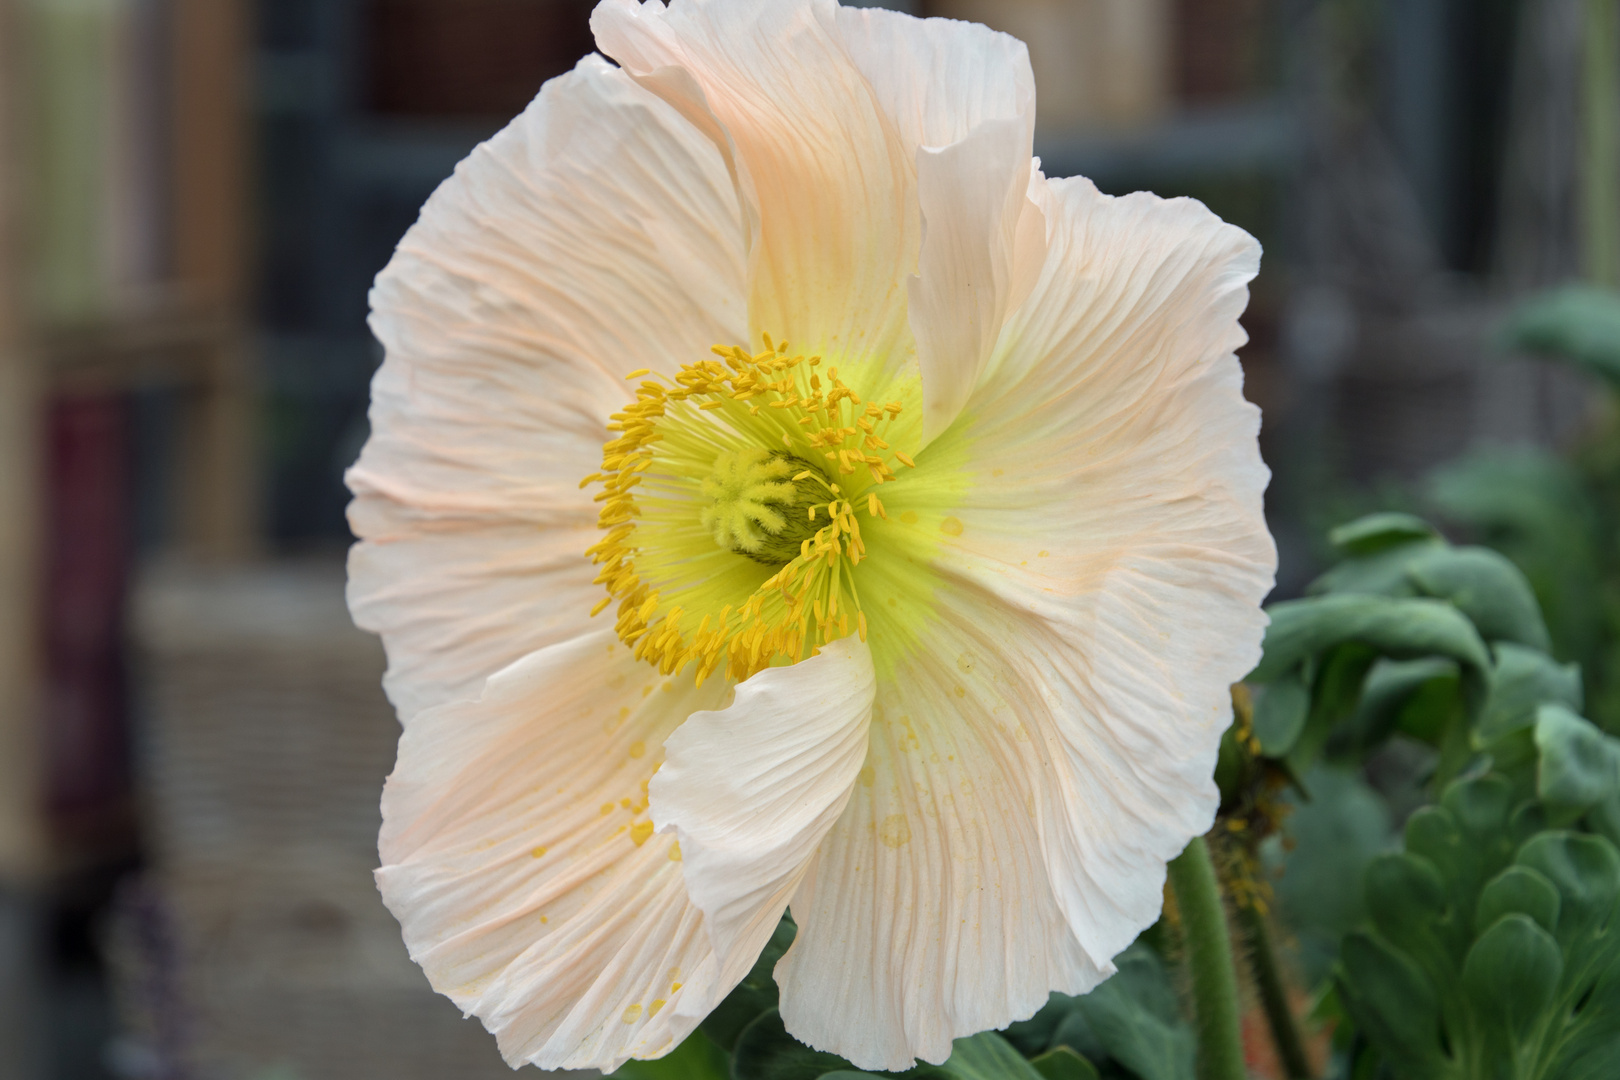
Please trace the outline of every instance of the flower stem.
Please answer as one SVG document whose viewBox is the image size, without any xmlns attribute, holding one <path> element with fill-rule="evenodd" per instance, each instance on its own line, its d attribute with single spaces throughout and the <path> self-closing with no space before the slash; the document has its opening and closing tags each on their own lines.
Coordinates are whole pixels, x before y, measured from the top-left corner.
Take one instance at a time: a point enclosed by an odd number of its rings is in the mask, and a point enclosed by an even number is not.
<svg viewBox="0 0 1620 1080">
<path fill-rule="evenodd" d="M 1240 1027 L 1238 989 L 1225 913 L 1216 873 L 1204 837 L 1196 837 L 1168 867 L 1168 873 L 1180 914 L 1196 1013 L 1199 1054 L 1200 1080 L 1246 1080 Z"/>
<path fill-rule="evenodd" d="M 1236 915 L 1244 934 L 1255 979 L 1281 1063 L 1289 1080 L 1312 1080 L 1312 1072 L 1279 969 L 1265 916 L 1252 906 L 1238 903 Z"/>
</svg>

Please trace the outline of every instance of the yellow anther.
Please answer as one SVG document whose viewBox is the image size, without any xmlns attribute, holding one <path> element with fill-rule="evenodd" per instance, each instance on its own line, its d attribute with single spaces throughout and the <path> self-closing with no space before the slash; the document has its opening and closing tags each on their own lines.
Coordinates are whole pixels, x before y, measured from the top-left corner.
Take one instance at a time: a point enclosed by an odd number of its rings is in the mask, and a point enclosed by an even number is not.
<svg viewBox="0 0 1620 1080">
<path fill-rule="evenodd" d="M 637 656 L 669 675 L 692 663 L 699 681 L 718 670 L 738 680 L 780 659 L 797 660 L 855 625 L 864 635 L 866 623 L 850 572 L 867 554 L 851 500 L 865 494 L 865 512 L 886 517 L 881 500 L 862 488 L 894 478 L 885 453 L 911 466 L 883 437 L 902 406 L 867 403 L 820 357 L 791 354 L 786 343 L 764 338 L 761 352 L 720 345 L 672 375 L 639 382 L 635 401 L 612 416 L 600 470 L 582 484 L 599 483 L 601 537 L 587 550 L 609 595 L 592 609 L 594 616 L 618 601 L 615 631 Z M 714 549 L 691 548 L 700 509 L 703 527 L 722 549 L 777 567 L 750 594 L 721 597 L 736 579 L 712 562 Z M 816 464 L 830 462 L 853 490 L 846 496 Z M 752 474 L 776 460 L 797 463 L 779 475 Z M 697 628 L 683 628 L 683 607 L 689 609 Z M 729 453 L 736 457 L 725 476 L 719 460 Z M 626 377 L 632 382 L 651 372 L 643 368 Z M 829 524 L 815 528 L 824 508 Z"/>
</svg>

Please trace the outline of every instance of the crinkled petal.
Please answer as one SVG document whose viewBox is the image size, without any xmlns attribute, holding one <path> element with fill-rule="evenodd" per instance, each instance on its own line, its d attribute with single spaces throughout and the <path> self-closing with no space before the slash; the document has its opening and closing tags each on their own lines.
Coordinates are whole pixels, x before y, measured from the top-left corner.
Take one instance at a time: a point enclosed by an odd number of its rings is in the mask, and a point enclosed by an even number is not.
<svg viewBox="0 0 1620 1080">
<path fill-rule="evenodd" d="M 990 353 L 1003 320 L 1027 291 L 1043 256 L 1037 209 L 1023 196 L 1030 177 L 1035 94 L 1025 47 L 1014 39 L 972 24 L 879 11 L 842 9 L 830 0 L 759 0 L 752 4 L 678 0 L 667 9 L 656 0 L 602 0 L 591 20 L 600 47 L 712 137 L 727 156 L 755 229 L 751 258 L 750 327 L 846 363 L 868 361 L 890 375 L 909 370 L 914 353 L 922 373 L 925 439 L 944 429 L 960 408 Z"/>
<path fill-rule="evenodd" d="M 1110 960 L 1159 914 L 1166 862 L 1208 827 L 1218 799 L 1212 775 L 1220 735 L 1230 723 L 1229 687 L 1257 661 L 1276 556 L 1261 511 L 1268 474 L 1257 453 L 1258 412 L 1241 397 L 1239 316 L 1259 260 L 1255 242 L 1190 200 L 1108 199 L 1080 180 L 1039 185 L 1052 248 L 1040 282 L 1008 325 L 962 418 L 883 494 L 890 518 L 864 526 L 871 554 L 862 583 L 880 675 L 872 742 L 874 786 L 858 793 L 823 845 L 792 907 L 801 935 L 779 970 L 789 1031 L 868 1067 L 901 1068 L 911 1053 L 936 1061 L 952 1038 L 1028 1015 L 1050 989 L 1083 991 L 1111 969 Z M 885 556 L 892 545 L 932 552 L 927 578 Z"/>
<path fill-rule="evenodd" d="M 854 635 L 825 646 L 819 654 L 790 666 L 769 668 L 737 686 L 734 703 L 720 711 L 694 713 L 666 742 L 666 762 L 651 784 L 652 816 L 660 830 L 674 829 L 681 847 L 688 894 L 703 912 L 726 981 L 735 982 L 748 972 L 775 928 L 819 843 L 842 812 L 864 761 L 875 686 L 870 650 Z"/>
<path fill-rule="evenodd" d="M 863 1069 L 905 1070 L 918 1058 L 938 1064 L 950 1055 L 952 1039 L 1028 1017 L 1056 990 L 1075 992 L 1095 986 L 1113 967 L 1090 962 L 1066 924 L 1043 858 L 1041 828 L 1030 800 L 1053 772 L 1050 749 L 993 695 L 961 699 L 959 630 L 942 626 L 912 664 L 880 681 L 868 756 L 849 805 L 820 848 L 790 908 L 799 928 L 794 945 L 775 970 L 788 1032 L 811 1046 L 841 1054 Z"/>
<path fill-rule="evenodd" d="M 699 129 L 710 133 L 729 158 L 754 229 L 750 266 L 749 315 L 755 343 L 761 332 L 790 341 L 796 349 L 852 360 L 901 361 L 911 354 L 901 284 L 915 262 L 917 228 L 911 195 L 913 165 L 843 46 L 834 0 L 677 1 L 667 9 L 658 1 L 602 0 L 591 17 L 598 46 L 645 86 L 663 95 Z"/>
<path fill-rule="evenodd" d="M 431 708 L 418 715 L 401 737 L 398 762 L 384 790 L 378 883 L 385 902 L 401 924 L 408 950 L 436 988 L 493 1031 L 509 1064 L 611 1070 L 630 1056 L 655 1056 L 677 1043 L 732 984 L 722 985 L 701 912 L 689 901 L 672 837 L 655 835 L 647 815 L 646 786 L 662 760 L 663 742 L 690 713 L 722 705 L 728 690 L 716 681 L 695 689 L 691 678 L 664 679 L 605 631 L 539 650 L 489 679 L 481 699 Z M 692 996 L 704 1003 L 693 1016 L 676 1008 Z"/>
<path fill-rule="evenodd" d="M 745 246 L 741 213 L 724 163 L 714 146 L 664 103 L 594 56 L 546 86 L 523 115 L 468 157 L 430 200 L 372 290 L 372 324 L 387 356 L 373 383 L 372 435 L 347 480 L 355 496 L 350 523 L 362 541 L 351 559 L 350 603 L 359 624 L 382 634 L 391 662 L 385 685 L 404 719 L 429 705 L 476 695 L 484 678 L 522 655 L 585 630 L 592 568 L 582 552 L 591 542 L 596 509 L 578 482 L 598 469 L 608 416 L 628 400 L 623 374 L 639 367 L 668 369 L 746 333 Z"/>
<path fill-rule="evenodd" d="M 1212 776 L 1220 736 L 1231 721 L 1229 687 L 1257 663 L 1266 619 L 1259 605 L 1273 584 L 1277 556 L 1263 516 L 1263 493 L 1270 476 L 1258 448 L 1259 412 L 1242 397 L 1242 371 L 1233 351 L 1247 339 L 1238 321 L 1259 263 L 1259 244 L 1194 201 L 1140 194 L 1114 199 L 1079 179 L 1048 184 L 1051 253 L 1042 280 L 1007 328 L 984 380 L 965 409 L 960 448 L 974 474 L 937 563 L 963 595 L 986 597 L 1024 623 L 1024 647 L 1014 669 L 1052 701 L 1043 729 L 1060 761 L 1061 788 L 1047 794 L 1046 855 L 1065 910 L 1087 952 L 1099 962 L 1123 949 L 1158 912 L 1165 862 L 1208 827 L 1219 800 Z"/>
<path fill-rule="evenodd" d="M 1038 208 L 1028 197 L 1036 94 L 1025 44 L 978 24 L 942 19 L 921 20 L 884 9 L 840 8 L 838 15 L 846 46 L 915 160 L 922 233 L 917 273 L 908 283 L 909 321 L 915 337 L 923 381 L 924 441 L 931 441 L 955 419 L 990 355 L 1004 320 L 1030 290 L 1045 258 L 1044 225 Z"/>
</svg>

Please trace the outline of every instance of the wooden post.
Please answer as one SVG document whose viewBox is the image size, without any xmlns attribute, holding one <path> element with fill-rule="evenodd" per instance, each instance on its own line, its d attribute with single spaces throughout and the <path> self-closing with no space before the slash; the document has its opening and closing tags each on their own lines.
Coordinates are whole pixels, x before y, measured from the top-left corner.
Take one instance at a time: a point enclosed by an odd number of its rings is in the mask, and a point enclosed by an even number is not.
<svg viewBox="0 0 1620 1080">
<path fill-rule="evenodd" d="M 23 184 L 17 127 L 22 113 L 17 100 L 22 81 L 18 71 L 23 53 L 16 40 L 21 21 L 12 0 L 0 0 L 0 882 L 29 882 L 41 871 L 44 853 L 37 715 L 38 493 L 38 452 L 39 374 L 28 352 L 19 297 L 21 252 L 18 197 Z"/>
<path fill-rule="evenodd" d="M 176 275 L 189 298 L 223 318 L 229 327 L 207 361 L 208 375 L 191 397 L 183 438 L 179 534 L 183 547 L 198 555 L 236 559 L 251 553 L 256 533 L 257 475 L 252 449 L 254 442 L 253 394 L 246 363 L 245 316 L 249 243 L 246 210 L 249 140 L 246 94 L 250 70 L 247 7 L 243 0 L 173 0 L 172 88 L 174 261 Z"/>
</svg>

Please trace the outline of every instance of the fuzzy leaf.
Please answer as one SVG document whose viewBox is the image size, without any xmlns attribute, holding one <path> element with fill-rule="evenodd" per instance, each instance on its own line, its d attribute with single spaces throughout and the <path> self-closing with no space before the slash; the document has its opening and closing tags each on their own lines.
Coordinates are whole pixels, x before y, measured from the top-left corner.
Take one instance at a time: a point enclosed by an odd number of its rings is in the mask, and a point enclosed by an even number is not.
<svg viewBox="0 0 1620 1080">
<path fill-rule="evenodd" d="M 1392 546 L 1415 540 L 1436 538 L 1438 534 L 1434 527 L 1415 515 L 1396 512 L 1381 512 L 1370 514 L 1332 529 L 1328 538 L 1335 548 L 1345 555 L 1365 556 Z"/>
<path fill-rule="evenodd" d="M 1283 757 L 1292 749 L 1304 728 L 1310 707 L 1310 692 L 1299 675 L 1296 671 L 1258 689 L 1253 718 L 1253 731 L 1261 746 L 1261 752 L 1267 757 Z"/>
<path fill-rule="evenodd" d="M 1057 1047 L 1032 1059 L 1030 1063 L 1045 1080 L 1099 1080 L 1099 1074 L 1095 1066 L 1087 1059 L 1066 1045 Z"/>
<path fill-rule="evenodd" d="M 1527 866 L 1515 865 L 1507 868 L 1490 881 L 1481 892 L 1475 915 L 1475 928 L 1489 927 L 1505 915 L 1517 913 L 1527 916 L 1549 933 L 1556 931 L 1561 900 L 1557 888 L 1543 875 Z"/>
<path fill-rule="evenodd" d="M 1537 772 L 1537 794 L 1555 812 L 1562 811 L 1571 820 L 1620 791 L 1620 743 L 1604 734 L 1593 724 L 1560 705 L 1544 705 L 1538 710 L 1534 738 L 1540 756 Z"/>
<path fill-rule="evenodd" d="M 1361 642 L 1393 658 L 1410 659 L 1432 656 L 1448 656 L 1483 674 L 1489 665 L 1489 654 L 1471 622 L 1451 604 L 1434 599 L 1396 599 L 1366 595 L 1331 595 L 1275 604 L 1267 609 L 1272 619 L 1265 636 L 1263 658 L 1251 677 L 1255 681 L 1269 684 L 1308 658 L 1345 642 Z"/>
<path fill-rule="evenodd" d="M 1481 935 L 1469 951 L 1462 972 L 1462 987 L 1478 1014 L 1486 1018 L 1488 1024 L 1502 1024 L 1516 1041 L 1521 1040 L 1554 998 L 1564 966 L 1557 941 L 1528 915 L 1512 913 L 1502 916 Z"/>
<path fill-rule="evenodd" d="M 1143 1080 L 1193 1080 L 1196 1049 L 1195 1036 L 1182 1017 L 1173 991 L 1158 957 L 1145 947 L 1135 946 L 1114 959 L 1119 972 L 1090 993 L 1076 1000 L 1076 1011 L 1083 1017 L 1110 1058 Z"/>
<path fill-rule="evenodd" d="M 1486 700 L 1476 727 L 1477 742 L 1484 745 L 1516 729 L 1535 724 L 1537 710 L 1543 703 L 1558 703 L 1577 711 L 1582 707 L 1583 693 L 1579 666 L 1573 664 L 1561 665 L 1541 651 L 1510 643 L 1499 643 L 1494 647 L 1495 663 L 1490 673 Z"/>
<path fill-rule="evenodd" d="M 976 1035 L 955 1040 L 952 1054 L 941 1068 L 946 1073 L 958 1080 L 1042 1080 L 1043 1075 L 1006 1040 L 994 1032 L 983 1032 Z"/>
<path fill-rule="evenodd" d="M 816 1080 L 827 1073 L 856 1070 L 852 1064 L 836 1055 L 812 1049 L 799 1042 L 787 1033 L 778 1011 L 773 1007 L 752 1020 L 738 1036 L 732 1058 L 731 1073 L 733 1080 Z"/>
<path fill-rule="evenodd" d="M 1620 386 L 1620 297 L 1608 290 L 1586 286 L 1570 286 L 1543 293 L 1527 301 L 1511 315 L 1501 331 L 1502 343 L 1513 349 L 1559 358 Z"/>
</svg>

